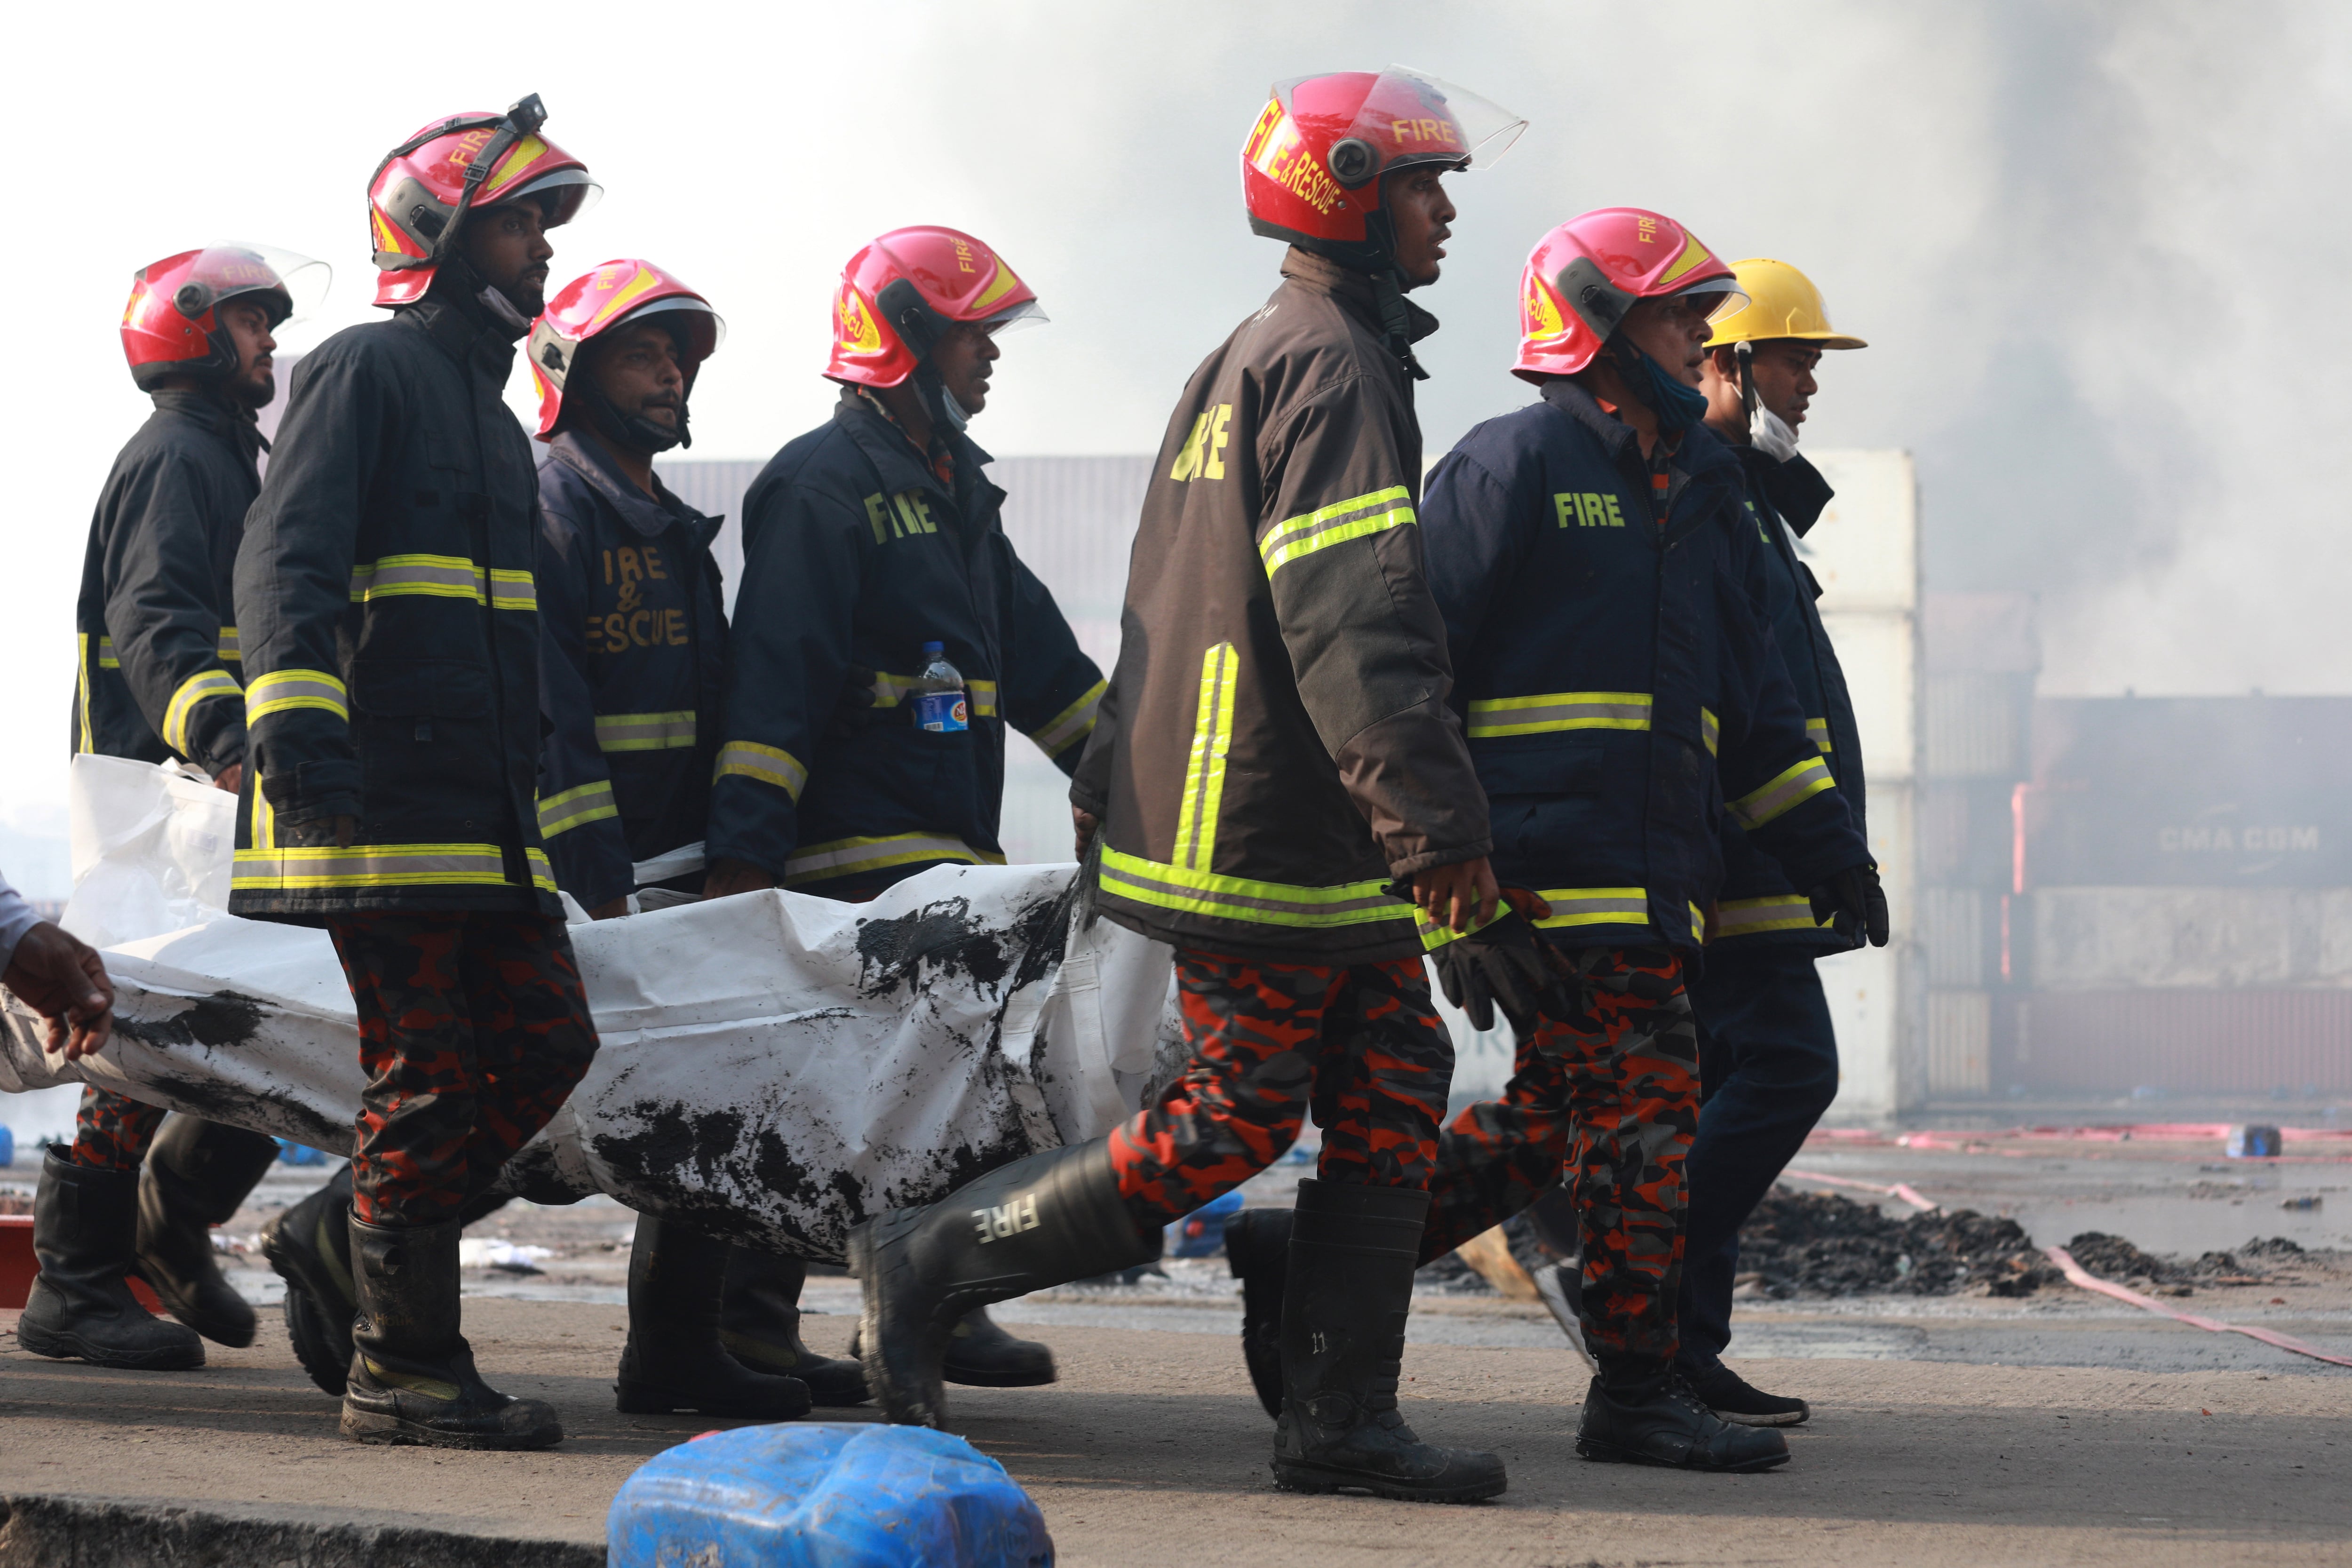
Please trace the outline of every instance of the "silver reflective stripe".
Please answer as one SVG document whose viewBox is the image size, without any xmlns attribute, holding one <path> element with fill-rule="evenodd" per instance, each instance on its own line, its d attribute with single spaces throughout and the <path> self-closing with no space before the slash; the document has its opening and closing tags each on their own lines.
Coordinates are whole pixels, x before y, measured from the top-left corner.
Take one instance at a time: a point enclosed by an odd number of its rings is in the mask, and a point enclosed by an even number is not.
<svg viewBox="0 0 2352 1568">
<path fill-rule="evenodd" d="M 617 809 L 609 781 L 597 780 L 540 800 L 536 813 L 542 838 L 552 838 L 564 831 L 598 820 L 617 817 Z"/>
<path fill-rule="evenodd" d="M 449 844 L 388 847 L 297 847 L 236 850 L 232 882 L 233 888 L 296 889 L 351 887 L 455 884 L 505 884 L 504 856 L 498 846 Z"/>
<path fill-rule="evenodd" d="M 495 609 L 535 612 L 537 607 L 533 575 L 530 571 L 494 569 L 489 573 L 489 600 Z"/>
<path fill-rule="evenodd" d="M 1540 889 L 1540 895 L 1551 908 L 1550 915 L 1536 922 L 1546 929 L 1594 925 L 1627 925 L 1647 927 L 1650 923 L 1646 889 L 1640 888 L 1553 889 Z"/>
<path fill-rule="evenodd" d="M 1100 703 L 1107 689 L 1106 681 L 1098 680 L 1074 703 L 1031 734 L 1032 740 L 1050 756 L 1057 756 L 1071 744 L 1091 733 L 1097 722 Z"/>
<path fill-rule="evenodd" d="M 697 742 L 697 719 L 694 710 L 625 714 L 598 714 L 594 720 L 594 733 L 600 750 L 606 752 L 689 748 Z"/>
<path fill-rule="evenodd" d="M 975 850 L 957 837 L 918 833 L 845 839 L 814 845 L 789 857 L 784 878 L 787 885 L 831 879 L 924 860 L 944 860 L 972 864 L 1004 864 L 1003 854 Z"/>
<path fill-rule="evenodd" d="M 466 558 L 418 554 L 398 554 L 353 567 L 349 595 L 354 602 L 367 602 L 380 597 L 412 595 L 482 598 L 478 568 Z"/>
<path fill-rule="evenodd" d="M 1103 894 L 1164 909 L 1265 924 L 1310 929 L 1358 925 L 1389 920 L 1411 921 L 1413 907 L 1387 894 L 1384 882 L 1371 881 L 1323 888 L 1256 881 L 1159 863 L 1105 847 L 1099 873 Z"/>
<path fill-rule="evenodd" d="M 783 750 L 751 742 L 738 741 L 727 742 L 719 752 L 714 771 L 714 780 L 730 776 L 742 776 L 781 788 L 796 800 L 808 777 L 804 765 Z"/>
<path fill-rule="evenodd" d="M 1269 579 L 1284 565 L 1332 545 L 1417 521 L 1407 488 L 1400 485 L 1328 505 L 1312 512 L 1287 519 L 1270 529 L 1258 546 Z"/>
<path fill-rule="evenodd" d="M 1811 931 L 1822 929 L 1826 923 L 1815 921 L 1809 900 L 1801 894 L 1725 900 L 1717 906 L 1716 940 L 1769 931 L 1794 930 Z"/>
<path fill-rule="evenodd" d="M 1467 733 L 1473 739 L 1584 729 L 1647 730 L 1651 725 L 1652 698 L 1648 693 L 1581 691 L 1475 700 L 1470 703 Z"/>
<path fill-rule="evenodd" d="M 247 689 L 247 717 L 249 726 L 268 715 L 293 710 L 319 710 L 349 720 L 347 689 L 341 679 L 327 672 L 303 669 L 288 669 L 271 672 L 257 678 Z"/>
<path fill-rule="evenodd" d="M 1745 827 L 1753 828 L 1769 823 L 1814 795 L 1834 786 L 1824 760 L 1818 754 L 1791 766 L 1761 787 L 1728 804 L 1728 810 Z"/>
<path fill-rule="evenodd" d="M 239 629 L 234 626 L 223 626 L 218 631 L 216 650 L 217 656 L 223 662 L 241 662 L 241 646 Z"/>
</svg>

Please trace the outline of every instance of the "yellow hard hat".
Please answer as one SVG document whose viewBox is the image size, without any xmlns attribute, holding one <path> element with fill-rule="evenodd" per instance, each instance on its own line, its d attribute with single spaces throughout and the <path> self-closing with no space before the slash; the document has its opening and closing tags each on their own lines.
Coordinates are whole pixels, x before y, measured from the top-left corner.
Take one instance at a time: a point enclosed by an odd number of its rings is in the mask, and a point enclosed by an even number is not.
<svg viewBox="0 0 2352 1568">
<path fill-rule="evenodd" d="M 1715 321 L 1708 347 L 1773 339 L 1800 339 L 1816 343 L 1822 350 L 1866 348 L 1864 340 L 1837 332 L 1830 324 L 1820 290 L 1800 269 L 1781 261 L 1759 258 L 1733 262 L 1732 268 L 1748 302 L 1743 308 Z"/>
</svg>

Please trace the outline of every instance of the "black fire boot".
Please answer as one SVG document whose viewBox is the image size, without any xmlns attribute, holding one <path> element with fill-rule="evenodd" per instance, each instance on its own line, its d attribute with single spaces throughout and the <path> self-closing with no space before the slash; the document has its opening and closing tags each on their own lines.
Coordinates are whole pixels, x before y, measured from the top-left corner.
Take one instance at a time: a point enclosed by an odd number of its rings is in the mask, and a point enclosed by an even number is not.
<svg viewBox="0 0 2352 1568">
<path fill-rule="evenodd" d="M 341 1398 L 352 1356 L 352 1319 L 357 1306 L 350 1257 L 350 1222 L 353 1187 L 352 1167 L 347 1163 L 323 1185 L 272 1219 L 261 1232 L 262 1251 L 272 1268 L 287 1283 L 282 1312 L 293 1350 L 305 1371 L 324 1393 Z"/>
<path fill-rule="evenodd" d="M 175 1371 L 202 1367 L 205 1361 L 202 1342 L 192 1329 L 152 1316 L 132 1295 L 126 1278 L 133 1268 L 140 1179 L 139 1173 L 79 1165 L 60 1148 L 47 1150 L 35 1200 L 34 1247 L 39 1268 L 16 1328 L 18 1342 L 27 1352 L 47 1357 L 80 1359 L 96 1365 L 131 1370 Z"/>
<path fill-rule="evenodd" d="M 797 1377 L 751 1371 L 728 1352 L 719 1339 L 720 1304 L 730 1249 L 728 1244 L 689 1226 L 641 1215 L 637 1221 L 628 1278 L 629 1333 L 619 1364 L 615 1391 L 617 1410 L 630 1414 L 699 1413 L 707 1415 L 788 1422 L 809 1413 L 811 1389 Z"/>
<path fill-rule="evenodd" d="M 548 1447 L 562 1440 L 561 1424 L 551 1405 L 501 1394 L 482 1382 L 459 1328 L 459 1222 L 397 1228 L 368 1225 L 350 1218 L 350 1256 L 360 1304 L 352 1324 L 354 1355 L 347 1376 L 341 1423 L 342 1435 L 363 1443 L 472 1449 L 523 1450 Z"/>
<path fill-rule="evenodd" d="M 140 1187 L 137 1256 L 141 1271 L 172 1315 L 207 1339 L 236 1349 L 251 1344 L 257 1328 L 254 1310 L 222 1275 L 211 1240 L 211 1228 L 230 1220 L 278 1154 L 277 1141 L 267 1135 L 182 1114 L 169 1116 L 147 1153 Z"/>
<path fill-rule="evenodd" d="M 850 1359 L 824 1357 L 814 1352 L 801 1340 L 799 1299 L 807 1274 L 804 1261 L 739 1245 L 729 1249 L 719 1330 L 719 1343 L 738 1362 L 754 1372 L 794 1378 L 805 1384 L 814 1405 L 843 1408 L 862 1404 L 868 1398 L 864 1373 L 853 1344 Z"/>
<path fill-rule="evenodd" d="M 943 1381 L 971 1386 L 1012 1387 L 1045 1385 L 1057 1381 L 1057 1371 L 1050 1347 L 1040 1342 L 1018 1339 L 993 1321 L 984 1308 L 975 1308 L 957 1321 L 940 1363 Z M 849 1348 L 852 1356 L 862 1356 L 862 1337 L 854 1330 Z"/>
<path fill-rule="evenodd" d="M 1727 1423 L 1717 1416 L 1677 1373 L 1614 1364 L 1604 1359 L 1588 1392 L 1575 1447 L 1584 1459 L 1732 1473 L 1758 1472 L 1785 1463 L 1791 1457 L 1779 1431 Z"/>
<path fill-rule="evenodd" d="M 1463 1502 L 1495 1497 L 1507 1486 L 1504 1463 L 1494 1454 L 1423 1445 L 1397 1409 L 1397 1392 L 1419 1244 L 1431 1198 L 1425 1191 L 1309 1180 L 1301 1181 L 1293 1220 L 1280 1333 L 1285 1390 L 1272 1466 L 1278 1487 L 1301 1491 L 1363 1490 L 1402 1500 Z"/>
<path fill-rule="evenodd" d="M 859 1340 L 868 1384 L 891 1423 L 938 1426 L 945 1420 L 941 1364 L 958 1319 L 972 1309 L 1034 1290 L 1158 1259 L 1162 1239 L 1159 1226 L 1139 1235 L 1120 1197 L 1106 1140 L 1028 1155 L 970 1182 L 938 1205 L 888 1211 L 848 1235 L 848 1265 L 862 1283 L 864 1304 Z"/>
<path fill-rule="evenodd" d="M 1244 1209 L 1226 1222 L 1224 1243 L 1232 1275 L 1242 1282 L 1244 1315 L 1241 1335 L 1244 1358 L 1252 1384 L 1270 1417 L 1279 1421 L 1283 1406 L 1281 1326 L 1294 1211 L 1276 1208 Z"/>
</svg>

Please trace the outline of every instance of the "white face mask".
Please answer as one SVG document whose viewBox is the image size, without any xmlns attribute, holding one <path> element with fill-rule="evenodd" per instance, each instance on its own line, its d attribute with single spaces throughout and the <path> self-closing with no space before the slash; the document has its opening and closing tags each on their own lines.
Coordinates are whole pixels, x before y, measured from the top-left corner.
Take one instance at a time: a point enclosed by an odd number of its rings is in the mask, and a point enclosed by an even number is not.
<svg viewBox="0 0 2352 1568">
<path fill-rule="evenodd" d="M 1799 438 L 1797 432 L 1759 402 L 1756 411 L 1751 416 L 1749 433 L 1752 445 L 1778 461 L 1785 462 L 1795 455 Z"/>
</svg>

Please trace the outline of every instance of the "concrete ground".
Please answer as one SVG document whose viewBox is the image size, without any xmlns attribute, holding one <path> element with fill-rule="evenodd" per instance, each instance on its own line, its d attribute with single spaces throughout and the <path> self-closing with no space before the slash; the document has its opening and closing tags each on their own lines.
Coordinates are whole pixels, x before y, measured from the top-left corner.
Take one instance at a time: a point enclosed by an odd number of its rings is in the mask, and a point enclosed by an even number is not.
<svg viewBox="0 0 2352 1568">
<path fill-rule="evenodd" d="M 1459 1509 L 1275 1491 L 1265 1466 L 1271 1428 L 1249 1394 L 1232 1338 L 1238 1314 L 1220 1260 L 1173 1261 L 1167 1278 L 1129 1289 L 1066 1289 L 1000 1308 L 1003 1319 L 1055 1346 L 1063 1381 L 1047 1389 L 951 1391 L 950 1421 L 1038 1500 L 1065 1563 L 2352 1563 L 2352 1371 L 2213 1335 L 2067 1287 L 2023 1299 L 1875 1297 L 1742 1303 L 1734 1355 L 1759 1385 L 1805 1395 L 1818 1413 L 1790 1437 L 1795 1458 L 1771 1474 L 1697 1478 L 1580 1462 L 1571 1442 L 1586 1374 L 1538 1310 L 1490 1297 L 1427 1297 L 1417 1304 L 1405 1370 L 1409 1413 L 1424 1437 L 1501 1451 L 1513 1485 L 1497 1501 Z M 357 1447 L 335 1436 L 335 1407 L 295 1367 L 273 1310 L 257 1343 L 184 1374 L 117 1374 L 18 1352 L 0 1313 L 0 1563 L 600 1562 L 603 1520 L 613 1493 L 645 1458 L 714 1424 L 619 1415 L 611 1409 L 611 1371 L 626 1326 L 618 1299 L 631 1216 L 607 1205 L 509 1211 L 477 1228 L 476 1237 L 550 1248 L 534 1275 L 470 1272 L 467 1326 L 485 1373 L 509 1391 L 553 1400 L 572 1435 L 542 1456 L 436 1455 Z M 2247 1165 L 2185 1147 L 2070 1145 L 2016 1155 L 1822 1143 L 1799 1167 L 1875 1182 L 1906 1181 L 1943 1203 L 2009 1208 L 2042 1241 L 2116 1230 L 2156 1251 L 2231 1245 L 2315 1226 L 2304 1243 L 2333 1242 L 2352 1211 L 2352 1163 Z M 337 1548 L 65 1553 L 34 1542 L 41 1499 L 117 1500 L 82 1515 L 131 1520 L 120 1541 L 155 1538 L 180 1508 L 230 1521 L 343 1524 Z M 2200 1290 L 2178 1305 L 2352 1354 L 2352 1257 L 2314 1257 L 2264 1284 Z M 836 1353 L 846 1346 L 856 1287 L 839 1278 L 811 1279 L 811 1342 Z M 320 1173 L 272 1183 L 253 1221 Z M 2278 1203 L 2326 1194 L 2317 1211 Z"/>
</svg>

